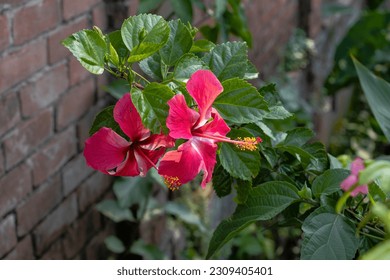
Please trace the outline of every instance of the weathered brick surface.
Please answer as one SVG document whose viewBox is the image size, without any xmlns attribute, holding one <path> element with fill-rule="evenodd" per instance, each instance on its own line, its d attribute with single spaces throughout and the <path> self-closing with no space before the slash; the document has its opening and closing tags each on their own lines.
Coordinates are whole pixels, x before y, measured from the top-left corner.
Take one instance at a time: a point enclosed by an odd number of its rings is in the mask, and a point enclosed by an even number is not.
<svg viewBox="0 0 390 280">
<path fill-rule="evenodd" d="M 63 0 L 63 15 L 64 19 L 69 19 L 85 12 L 90 9 L 94 5 L 102 1 L 98 0 L 85 0 L 81 1 L 67 0 Z"/>
<path fill-rule="evenodd" d="M 21 89 L 20 96 L 22 108 L 22 114 L 25 116 L 30 116 L 40 111 L 39 110 L 44 108 L 58 99 L 61 94 L 67 89 L 69 84 L 66 64 L 62 63 L 45 71 L 41 75 Z"/>
<path fill-rule="evenodd" d="M 107 18 L 106 5 L 103 3 L 95 7 L 92 11 L 92 17 L 93 23 L 94 25 L 99 27 L 101 30 L 105 30 L 107 26 Z"/>
<path fill-rule="evenodd" d="M 76 152 L 76 140 L 75 129 L 71 127 L 61 133 L 54 136 L 46 146 L 42 148 L 39 152 L 29 159 L 29 164 L 32 168 L 33 180 L 34 185 L 37 186 L 44 182 L 46 179 L 60 169 Z"/>
<path fill-rule="evenodd" d="M 70 84 L 71 86 L 75 85 L 79 83 L 87 78 L 92 76 L 92 74 L 85 69 L 76 58 L 72 57 L 71 56 L 69 63 L 69 70 Z"/>
<path fill-rule="evenodd" d="M 0 93 L 6 89 L 10 87 L 19 82 L 24 80 L 41 68 L 46 65 L 47 59 L 46 44 L 46 40 L 42 39 L 26 45 L 19 49 L 4 56 L 0 57 Z"/>
<path fill-rule="evenodd" d="M 84 212 L 92 203 L 96 201 L 106 192 L 112 181 L 112 177 L 101 173 L 94 173 L 89 179 L 80 186 L 78 190 L 79 201 L 79 206 L 80 212 Z"/>
<path fill-rule="evenodd" d="M 63 192 L 65 196 L 66 196 L 79 186 L 81 182 L 85 180 L 93 171 L 92 169 L 87 166 L 83 154 L 79 154 L 79 155 L 66 164 L 62 170 L 63 188 Z"/>
<path fill-rule="evenodd" d="M 0 129 L 0 137 L 7 131 L 11 128 L 15 126 L 20 120 L 20 109 L 19 102 L 17 96 L 14 92 L 12 92 L 4 97 L 0 97 L 0 118 L 1 122 Z"/>
<path fill-rule="evenodd" d="M 94 234 L 98 231 L 101 226 L 100 218 L 100 214 L 96 210 L 92 210 L 85 214 L 82 218 L 77 221 L 70 227 L 65 235 L 64 240 L 64 250 L 66 259 L 73 259 L 76 255 L 82 248 L 86 243 L 92 236 Z"/>
<path fill-rule="evenodd" d="M 72 34 L 83 29 L 88 28 L 88 20 L 87 16 L 83 16 L 72 21 L 65 25 L 61 26 L 48 37 L 48 43 L 49 61 L 51 64 L 55 63 L 64 58 L 71 56 L 70 51 L 61 44 L 62 39 L 63 40 Z"/>
<path fill-rule="evenodd" d="M 2 149 L 0 146 L 0 177 L 4 174 L 5 170 L 5 163 L 4 154 Z"/>
<path fill-rule="evenodd" d="M 1 15 L 0 13 L 0 27 L 1 25 L 0 32 L 0 51 L 1 51 L 8 47 L 9 43 L 10 34 L 9 30 L 8 17 L 7 19 L 6 15 Z"/>
<path fill-rule="evenodd" d="M 10 260 L 30 260 L 35 259 L 33 251 L 33 247 L 30 234 L 29 236 L 28 234 L 25 238 L 20 241 L 19 242 L 15 248 L 5 257 L 5 259 Z"/>
<path fill-rule="evenodd" d="M 88 110 L 93 104 L 95 99 L 95 88 L 93 79 L 88 79 L 88 80 L 77 86 L 73 88 L 65 95 L 61 99 L 58 105 L 57 112 L 57 118 L 56 122 L 59 129 L 65 127 L 85 114 Z"/>
<path fill-rule="evenodd" d="M 15 208 L 20 201 L 25 197 L 32 191 L 31 174 L 30 169 L 25 165 L 20 165 L 13 169 L 0 179 L 0 218 L 6 213 Z"/>
<path fill-rule="evenodd" d="M 15 128 L 11 134 L 4 140 L 4 145 L 6 161 L 6 165 L 7 169 L 8 169 L 23 159 L 31 153 L 36 147 L 42 143 L 51 135 L 53 128 L 53 123 L 52 110 L 53 109 L 49 108 L 38 115 L 32 119 L 23 123 L 19 126 Z"/>
<path fill-rule="evenodd" d="M 0 258 L 4 256 L 7 253 L 16 245 L 17 241 L 15 230 L 15 217 L 14 215 L 10 215 L 1 220 L 0 223 L 0 237 L 1 235 L 0 242 Z"/>
<path fill-rule="evenodd" d="M 59 239 L 51 245 L 49 249 L 44 253 L 40 259 L 47 260 L 60 260 L 65 259 L 64 254 L 64 250 L 63 246 L 62 239 Z"/>
<path fill-rule="evenodd" d="M 14 43 L 19 44 L 23 43 L 52 28 L 56 26 L 60 19 L 60 15 L 59 11 L 58 0 L 42 0 L 31 6 L 26 6 L 16 12 L 14 16 L 13 25 Z M 30 28 L 32 24 L 34 28 Z"/>
<path fill-rule="evenodd" d="M 38 255 L 42 253 L 44 249 L 45 249 L 64 232 L 69 225 L 77 218 L 77 200 L 75 195 L 72 195 L 63 202 L 37 227 L 33 234 L 35 242 Z"/>
<path fill-rule="evenodd" d="M 60 202 L 62 198 L 61 187 L 61 183 L 60 176 L 57 176 L 49 182 L 42 186 L 33 193 L 27 199 L 24 203 L 17 208 L 18 230 L 18 236 L 22 236 L 27 233 L 55 207 Z"/>
</svg>

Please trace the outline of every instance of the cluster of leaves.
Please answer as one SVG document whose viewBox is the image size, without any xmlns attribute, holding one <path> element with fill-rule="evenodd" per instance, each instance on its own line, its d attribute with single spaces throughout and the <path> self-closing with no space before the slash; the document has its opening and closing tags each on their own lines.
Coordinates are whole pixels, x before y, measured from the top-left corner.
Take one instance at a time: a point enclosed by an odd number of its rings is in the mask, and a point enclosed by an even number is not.
<svg viewBox="0 0 390 280">
<path fill-rule="evenodd" d="M 261 137 L 264 141 L 256 151 L 243 150 L 226 143 L 220 144 L 217 161 L 213 177 L 213 188 L 219 197 L 225 196 L 235 190 L 236 194 L 235 201 L 238 205 L 233 215 L 219 224 L 210 241 L 207 257 L 211 257 L 224 245 L 244 229 L 257 221 L 272 221 L 275 226 L 291 226 L 302 230 L 304 234 L 301 249 L 301 259 L 351 259 L 365 251 L 379 238 L 384 238 L 384 222 L 361 221 L 361 217 L 368 217 L 372 210 L 370 206 L 360 207 L 362 203 L 351 200 L 338 213 L 334 209 L 338 200 L 346 202 L 339 185 L 350 174 L 335 158 L 327 154 L 323 144 L 313 141 L 313 132 L 306 128 L 295 128 L 284 131 L 283 122 L 292 116 L 281 104 L 275 86 L 271 84 L 257 89 L 246 80 L 257 78 L 257 72 L 247 57 L 247 44 L 243 42 L 231 42 L 215 45 L 207 40 L 195 40 L 197 29 L 178 20 L 166 21 L 158 15 L 143 14 L 126 19 L 120 30 L 105 35 L 97 28 L 79 31 L 62 42 L 88 71 L 98 75 L 106 71 L 125 81 L 124 87 L 131 92 L 132 99 L 144 125 L 154 133 L 167 132 L 166 121 L 168 113 L 167 102 L 178 92 L 183 93 L 190 106 L 195 105 L 185 88 L 186 81 L 198 69 L 210 69 L 222 83 L 224 90 L 212 104 L 232 129 L 228 135 L 232 138 Z M 131 180 L 126 187 L 123 183 L 113 188 L 118 200 L 106 201 L 97 206 L 100 211 L 115 221 L 140 219 L 145 211 L 132 212 L 130 208 L 141 203 L 150 192 L 151 185 L 150 181 Z M 108 107 L 97 115 L 91 129 L 91 135 L 102 127 L 109 127 L 120 133 L 112 115 L 112 107 Z M 373 172 L 367 179 L 371 186 L 370 196 L 378 196 L 384 206 L 389 202 L 380 187 L 386 180 L 379 182 L 372 181 L 384 175 Z M 166 206 L 165 211 L 193 222 L 202 230 L 202 222 L 183 216 L 184 210 Z M 125 249 L 114 237 L 107 244 L 122 253 Z M 133 196 L 132 189 L 137 186 L 145 190 L 141 197 Z M 356 236 L 355 232 L 361 232 L 365 239 Z M 381 115 L 388 119 L 388 113 L 381 111 Z M 388 170 L 386 164 L 383 170 Z"/>
<path fill-rule="evenodd" d="M 162 10 L 169 8 L 171 12 L 167 18 L 174 17 L 180 18 L 184 22 L 192 23 L 195 7 L 201 10 L 204 16 L 200 21 L 209 21 L 210 17 L 213 21 L 213 24 L 204 24 L 199 29 L 203 36 L 207 39 L 215 43 L 228 41 L 230 34 L 238 37 L 245 41 L 250 48 L 252 45 L 252 37 L 249 29 L 241 0 L 217 0 L 210 6 L 207 1 L 197 0 L 141 0 L 138 9 L 138 13 L 155 13 L 159 14 Z"/>
</svg>

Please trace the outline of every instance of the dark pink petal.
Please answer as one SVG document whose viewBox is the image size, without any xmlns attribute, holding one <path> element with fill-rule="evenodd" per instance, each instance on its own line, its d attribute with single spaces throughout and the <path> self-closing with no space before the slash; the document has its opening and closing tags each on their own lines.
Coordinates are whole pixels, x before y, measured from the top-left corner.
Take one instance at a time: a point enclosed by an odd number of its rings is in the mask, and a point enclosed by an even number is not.
<svg viewBox="0 0 390 280">
<path fill-rule="evenodd" d="M 190 140 L 188 141 L 180 146 L 179 146 L 178 150 L 170 151 L 165 154 L 161 160 L 159 166 L 158 173 L 164 177 L 168 177 L 177 178 L 180 185 L 185 184 L 192 180 L 197 176 L 200 171 L 203 164 L 203 160 L 201 156 L 192 145 Z"/>
<path fill-rule="evenodd" d="M 149 129 L 145 128 L 142 122 L 139 114 L 132 102 L 130 94 L 124 94 L 122 98 L 118 100 L 114 108 L 113 116 L 115 120 L 119 125 L 122 130 L 126 135 L 130 137 L 131 141 L 134 142 L 139 141 L 144 139 L 150 135 Z"/>
<path fill-rule="evenodd" d="M 108 172 L 108 174 L 115 176 L 136 176 L 140 175 L 139 167 L 133 149 L 130 149 L 123 163 L 118 166 L 118 167 Z"/>
<path fill-rule="evenodd" d="M 156 167 L 156 164 L 158 161 L 164 154 L 166 150 L 165 148 L 160 148 L 156 150 L 150 151 L 152 150 L 145 150 L 140 148 L 136 148 L 138 149 L 135 149 L 135 155 L 138 165 L 140 173 L 140 176 L 145 176 L 149 169 L 153 167 Z"/>
<path fill-rule="evenodd" d="M 197 121 L 200 115 L 195 111 L 189 108 L 186 103 L 184 96 L 182 94 L 178 94 L 168 101 L 168 105 L 170 106 L 169 112 L 166 123 L 170 131 L 169 135 L 176 139 L 189 139 L 192 137 L 191 130 L 193 126 Z"/>
<path fill-rule="evenodd" d="M 143 141 L 139 142 L 137 145 L 143 149 L 150 150 L 155 150 L 161 148 L 169 148 L 174 146 L 175 142 L 173 138 L 167 135 L 161 134 L 152 134 L 152 135 Z"/>
<path fill-rule="evenodd" d="M 215 75 L 209 70 L 197 70 L 191 77 L 186 86 L 187 89 L 190 94 L 195 100 L 198 105 L 199 109 L 200 117 L 196 127 L 202 126 L 211 116 L 211 108 L 213 103 L 219 94 L 223 91 L 223 87 Z"/>
<path fill-rule="evenodd" d="M 211 181 L 213 172 L 216 162 L 216 157 L 217 145 L 214 144 L 214 142 L 207 140 L 201 140 L 197 138 L 194 138 L 192 142 L 194 142 L 192 144 L 201 155 L 202 159 L 202 163 L 201 168 L 203 171 L 203 178 L 201 184 L 202 188 L 205 188 L 207 183 Z"/>
<path fill-rule="evenodd" d="M 214 136 L 220 136 L 225 137 L 226 135 L 230 130 L 230 129 L 226 123 L 216 110 L 213 107 L 211 116 L 213 120 L 209 122 L 194 131 L 197 133 L 204 134 Z"/>
<path fill-rule="evenodd" d="M 342 181 L 340 185 L 342 190 L 347 191 L 358 182 L 358 179 L 356 175 L 352 174 L 346 178 L 346 179 Z"/>
<path fill-rule="evenodd" d="M 351 192 L 351 196 L 354 197 L 358 195 L 359 194 L 367 194 L 368 192 L 368 186 L 366 185 L 361 185 L 357 187 Z"/>
<path fill-rule="evenodd" d="M 364 163 L 364 161 L 360 158 L 356 158 L 351 164 L 351 173 L 357 176 L 358 176 L 359 172 L 365 168 Z"/>
<path fill-rule="evenodd" d="M 93 168 L 102 172 L 107 173 L 108 170 L 111 170 L 117 167 L 123 162 L 131 144 L 111 129 L 103 127 L 94 134 L 89 138 L 85 141 L 84 155 L 86 159 L 87 164 Z"/>
</svg>

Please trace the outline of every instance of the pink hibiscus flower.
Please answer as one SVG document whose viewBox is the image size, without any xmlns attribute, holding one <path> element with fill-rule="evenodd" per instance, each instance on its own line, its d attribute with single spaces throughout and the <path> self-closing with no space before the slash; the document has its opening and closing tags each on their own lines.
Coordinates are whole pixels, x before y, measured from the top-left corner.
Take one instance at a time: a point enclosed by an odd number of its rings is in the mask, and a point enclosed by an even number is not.
<svg viewBox="0 0 390 280">
<path fill-rule="evenodd" d="M 101 128 L 94 134 L 86 140 L 85 145 L 84 154 L 86 161 L 89 166 L 106 174 L 117 176 L 145 176 L 148 170 L 152 167 L 156 167 L 155 165 L 159 159 L 164 153 L 167 147 L 171 147 L 175 144 L 171 137 L 161 134 L 151 134 L 150 130 L 143 126 L 140 116 L 132 102 L 130 94 L 125 94 L 116 104 L 113 112 L 113 116 L 121 129 L 130 139 L 130 142 L 110 128 L 105 127 Z"/>
<path fill-rule="evenodd" d="M 216 110 L 212 108 L 212 104 L 219 94 L 223 91 L 223 87 L 214 74 L 208 70 L 197 70 L 191 77 L 186 86 L 189 93 L 195 101 L 198 107 L 198 111 L 189 108 L 182 94 L 178 94 L 168 101 L 169 108 L 169 113 L 167 119 L 167 126 L 170 131 L 169 135 L 173 138 L 178 139 L 187 139 L 188 141 L 179 146 L 177 150 L 167 152 L 161 160 L 159 167 L 159 174 L 163 176 L 168 187 L 173 190 L 194 179 L 200 171 L 203 171 L 203 178 L 201 184 L 203 189 L 212 178 L 212 174 L 216 163 L 217 142 L 227 142 L 235 144 L 242 149 L 255 150 L 258 144 L 262 140 L 259 138 L 247 137 L 243 140 L 233 140 L 225 136 L 231 130 Z"/>
<path fill-rule="evenodd" d="M 360 186 L 355 187 L 355 186 L 358 182 L 359 180 L 358 175 L 359 177 L 359 172 L 365 168 L 363 160 L 360 158 L 356 158 L 351 164 L 351 173 L 346 179 L 341 182 L 341 189 L 345 191 L 349 191 L 351 188 L 356 187 L 353 190 L 352 189 L 351 196 L 353 197 L 357 196 L 359 194 L 367 194 L 368 192 L 368 186 L 366 185 L 358 185 Z"/>
</svg>

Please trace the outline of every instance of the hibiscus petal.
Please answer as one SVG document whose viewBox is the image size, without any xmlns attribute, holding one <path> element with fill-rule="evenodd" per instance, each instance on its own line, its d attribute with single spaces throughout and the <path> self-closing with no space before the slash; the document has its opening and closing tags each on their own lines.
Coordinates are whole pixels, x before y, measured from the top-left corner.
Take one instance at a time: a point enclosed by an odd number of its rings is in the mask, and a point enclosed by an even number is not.
<svg viewBox="0 0 390 280">
<path fill-rule="evenodd" d="M 346 178 L 346 179 L 342 181 L 340 185 L 342 190 L 347 191 L 354 185 L 358 182 L 358 179 L 356 175 L 352 174 Z"/>
<path fill-rule="evenodd" d="M 354 197 L 358 195 L 359 194 L 367 194 L 368 192 L 368 186 L 366 185 L 361 185 L 357 187 L 351 192 L 351 196 Z"/>
<path fill-rule="evenodd" d="M 202 164 L 201 168 L 203 171 L 203 178 L 201 184 L 202 188 L 205 188 L 207 183 L 211 181 L 213 172 L 216 162 L 216 156 L 217 146 L 213 141 L 205 140 L 197 138 L 194 138 L 193 143 L 193 145 L 201 155 L 202 159 Z"/>
<path fill-rule="evenodd" d="M 138 162 L 136 159 L 134 151 L 130 149 L 124 162 L 121 163 L 115 170 L 111 170 L 108 174 L 115 176 L 137 176 L 141 173 L 139 169 Z"/>
<path fill-rule="evenodd" d="M 178 185 L 186 184 L 188 182 L 194 179 L 200 171 L 203 164 L 203 160 L 201 156 L 197 150 L 192 146 L 191 141 L 188 141 L 180 146 L 179 146 L 178 150 L 170 151 L 166 153 L 160 161 L 158 173 L 165 177 L 178 178 Z"/>
<path fill-rule="evenodd" d="M 217 97 L 223 90 L 223 88 L 221 84 L 215 75 L 209 70 L 198 70 L 192 75 L 187 84 L 186 87 L 191 96 L 193 97 L 198 105 L 199 109 L 200 117 L 197 126 L 202 126 L 211 116 L 211 108 L 214 101 Z"/>
<path fill-rule="evenodd" d="M 167 148 L 173 147 L 175 144 L 175 142 L 173 138 L 169 136 L 162 134 L 152 134 L 152 135 L 143 141 L 138 143 L 138 146 L 142 148 L 142 149 L 151 150 L 155 150 L 162 147 Z"/>
<path fill-rule="evenodd" d="M 156 150 L 147 150 L 139 148 L 135 149 L 135 154 L 139 169 L 140 173 L 140 176 L 145 176 L 149 169 L 155 166 L 159 159 L 162 157 L 166 150 L 165 148 L 160 148 Z"/>
<path fill-rule="evenodd" d="M 128 94 L 124 94 L 122 98 L 118 100 L 114 108 L 113 116 L 115 120 L 119 125 L 122 130 L 126 135 L 130 137 L 131 141 L 136 142 L 144 139 L 150 135 L 149 129 L 145 128 L 142 122 L 139 114 L 131 100 L 131 96 L 128 92 Z"/>
<path fill-rule="evenodd" d="M 89 138 L 85 142 L 84 154 L 87 164 L 93 168 L 102 172 L 107 173 L 107 170 L 111 170 L 119 166 L 123 162 L 131 144 L 111 129 L 103 127 L 94 134 Z"/>
<path fill-rule="evenodd" d="M 196 130 L 197 133 L 215 136 L 220 136 L 225 137 L 228 132 L 230 131 L 230 129 L 224 120 L 214 108 L 212 108 L 212 112 L 211 117 L 214 119 L 201 127 L 197 129 Z"/>
<path fill-rule="evenodd" d="M 191 130 L 193 126 L 199 118 L 199 114 L 195 111 L 189 108 L 186 103 L 184 96 L 182 94 L 178 94 L 168 101 L 168 105 L 170 106 L 169 112 L 166 123 L 170 131 L 169 135 L 176 139 L 189 139 L 192 137 Z"/>
</svg>

